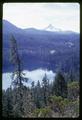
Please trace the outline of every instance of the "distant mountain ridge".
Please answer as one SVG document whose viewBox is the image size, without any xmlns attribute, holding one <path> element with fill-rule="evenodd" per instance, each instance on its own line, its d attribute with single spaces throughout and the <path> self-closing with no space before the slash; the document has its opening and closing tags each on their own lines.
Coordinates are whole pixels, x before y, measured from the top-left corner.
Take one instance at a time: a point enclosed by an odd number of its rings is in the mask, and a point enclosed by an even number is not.
<svg viewBox="0 0 82 120">
<path fill-rule="evenodd" d="M 71 32 L 76 33 L 79 34 L 77 32 L 71 31 L 67 30 L 69 31 L 65 31 L 59 28 L 55 28 L 52 24 L 50 24 L 46 27 L 44 29 L 30 28 L 24 28 L 24 29 L 17 27 L 8 21 L 7 20 L 3 20 L 3 26 L 4 26 L 5 26 L 5 30 L 6 28 L 8 33 L 11 29 L 11 27 L 13 31 L 18 31 L 18 29 L 22 31 L 22 32 L 25 31 L 44 31 L 49 32 L 47 31 L 52 32 L 56 32 L 69 33 L 73 33 Z M 4 27 L 3 28 L 3 32 L 4 31 Z"/>
</svg>

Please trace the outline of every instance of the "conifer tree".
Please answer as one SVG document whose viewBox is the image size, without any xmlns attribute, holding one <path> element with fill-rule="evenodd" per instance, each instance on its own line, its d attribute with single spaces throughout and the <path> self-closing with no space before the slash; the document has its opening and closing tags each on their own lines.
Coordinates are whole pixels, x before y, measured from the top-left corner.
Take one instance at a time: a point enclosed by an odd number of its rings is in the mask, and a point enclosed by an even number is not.
<svg viewBox="0 0 82 120">
<path fill-rule="evenodd" d="M 2 105 L 2 111 L 3 117 L 9 117 L 7 118 L 12 117 L 14 116 L 13 107 L 13 101 L 12 90 L 13 89 L 9 88 L 5 91 L 3 91 L 2 98 L 2 103 L 3 107 Z"/>
<path fill-rule="evenodd" d="M 7 101 L 7 97 L 6 92 L 4 89 L 2 92 L 2 115 L 3 117 L 7 117 L 7 112 L 8 114 L 7 110 L 8 111 Z"/>
<path fill-rule="evenodd" d="M 36 106 L 35 101 L 36 103 L 36 94 L 35 83 L 36 82 L 32 81 L 31 86 L 31 97 L 33 98 L 31 98 L 35 106 Z"/>
<path fill-rule="evenodd" d="M 36 106 L 37 108 L 41 108 L 41 99 L 42 101 L 41 92 L 41 86 L 39 81 L 39 79 L 35 88 L 35 93 L 36 91 L 35 96 L 35 100 Z"/>
<path fill-rule="evenodd" d="M 45 74 L 42 80 L 42 84 L 43 94 L 44 104 L 47 105 L 47 102 L 49 94 L 49 82 L 47 78 L 47 75 Z"/>
<path fill-rule="evenodd" d="M 53 92 L 55 92 L 55 95 L 60 96 L 66 98 L 67 96 L 67 84 L 63 76 L 60 72 L 58 72 L 55 77 L 55 79 L 53 83 Z"/>
<path fill-rule="evenodd" d="M 24 75 L 22 71 L 21 63 L 21 59 L 20 61 L 18 50 L 17 43 L 13 35 L 11 35 L 10 44 L 10 60 L 13 65 L 14 65 L 15 69 L 12 75 L 12 83 L 13 87 L 18 88 L 17 91 L 18 89 L 17 93 L 19 97 L 19 100 L 17 104 L 18 104 L 18 108 L 15 108 L 19 110 L 18 114 L 19 113 L 18 117 L 19 116 L 21 116 L 23 112 L 22 105 L 23 107 L 23 100 L 22 102 L 23 94 L 23 90 L 22 92 L 23 86 L 23 82 L 27 82 L 29 80 L 22 75 Z"/>
<path fill-rule="evenodd" d="M 21 88 L 23 84 L 23 82 L 27 82 L 29 80 L 23 76 L 24 74 L 23 75 L 21 64 L 22 66 L 21 59 L 20 61 L 18 50 L 17 43 L 13 35 L 12 34 L 10 41 L 10 60 L 13 65 L 14 65 L 15 69 L 12 75 L 12 78 L 13 82 L 12 82 L 15 87 L 20 87 Z"/>
<path fill-rule="evenodd" d="M 34 80 L 31 84 L 31 92 L 33 100 L 34 100 L 35 94 L 35 88 L 34 90 L 35 86 Z"/>
</svg>

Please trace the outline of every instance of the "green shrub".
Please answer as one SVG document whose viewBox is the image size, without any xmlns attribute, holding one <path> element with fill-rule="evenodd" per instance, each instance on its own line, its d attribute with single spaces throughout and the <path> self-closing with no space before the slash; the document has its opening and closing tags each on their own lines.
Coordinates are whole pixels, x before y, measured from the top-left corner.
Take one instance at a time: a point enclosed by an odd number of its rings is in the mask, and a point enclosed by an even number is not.
<svg viewBox="0 0 82 120">
<path fill-rule="evenodd" d="M 71 100 L 69 104 L 65 109 L 65 112 L 64 113 L 66 117 L 78 117 L 79 115 L 79 100 L 78 99 L 74 101 Z"/>
<path fill-rule="evenodd" d="M 74 100 L 76 100 L 78 98 L 79 94 L 79 83 L 75 81 L 68 84 L 68 98 Z"/>
<path fill-rule="evenodd" d="M 50 105 L 52 110 L 54 110 L 54 112 L 57 112 L 63 115 L 64 113 L 65 107 L 67 107 L 68 106 L 70 102 L 67 98 L 63 98 L 60 96 L 51 96 L 50 99 Z"/>
<path fill-rule="evenodd" d="M 48 107 L 44 108 L 36 109 L 34 112 L 34 116 L 37 117 L 45 117 L 43 118 L 47 117 L 51 117 L 51 109 Z"/>
</svg>

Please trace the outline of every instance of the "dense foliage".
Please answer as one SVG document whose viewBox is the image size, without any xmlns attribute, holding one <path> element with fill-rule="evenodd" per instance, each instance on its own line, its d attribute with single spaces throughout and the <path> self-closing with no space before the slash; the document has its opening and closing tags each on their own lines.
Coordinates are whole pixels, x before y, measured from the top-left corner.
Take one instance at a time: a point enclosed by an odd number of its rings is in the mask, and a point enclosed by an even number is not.
<svg viewBox="0 0 82 120">
<path fill-rule="evenodd" d="M 3 90 L 2 96 L 3 112 L 3 116 L 6 117 L 25 117 L 23 118 L 30 117 L 63 117 L 78 117 L 79 115 L 79 82 L 73 82 L 67 83 L 67 90 L 69 91 L 66 98 L 64 95 L 62 98 L 62 93 L 58 95 L 56 95 L 56 91 L 54 89 L 54 92 L 52 91 L 55 84 L 55 81 L 53 81 L 53 86 L 45 79 L 44 85 L 43 83 L 42 86 L 38 80 L 38 82 L 35 86 L 33 81 L 31 88 L 22 85 L 21 92 L 22 96 L 21 100 L 20 97 L 19 93 L 20 89 L 18 88 L 13 88 L 15 89 L 9 88 L 7 90 Z M 44 86 L 46 90 L 45 92 L 44 90 Z M 48 86 L 45 85 L 48 84 Z M 57 75 L 56 78 L 58 75 L 57 73 Z M 57 87 L 58 88 L 59 84 Z M 44 77 L 45 78 L 45 75 Z"/>
</svg>

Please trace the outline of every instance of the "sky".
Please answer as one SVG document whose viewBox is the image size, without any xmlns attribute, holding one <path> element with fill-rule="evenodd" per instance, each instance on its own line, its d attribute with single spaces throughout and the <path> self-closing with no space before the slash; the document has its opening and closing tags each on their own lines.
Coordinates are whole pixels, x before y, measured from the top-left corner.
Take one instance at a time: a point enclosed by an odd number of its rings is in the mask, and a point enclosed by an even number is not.
<svg viewBox="0 0 82 120">
<path fill-rule="evenodd" d="M 60 28 L 62 30 L 69 30 L 77 32 L 80 32 L 80 4 L 78 3 L 4 3 L 3 6 L 3 19 L 7 20 L 12 23 L 18 27 L 23 28 L 29 28 L 33 27 L 39 29 L 43 29 L 49 25 L 50 24 L 51 24 L 56 28 Z"/>
</svg>

